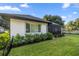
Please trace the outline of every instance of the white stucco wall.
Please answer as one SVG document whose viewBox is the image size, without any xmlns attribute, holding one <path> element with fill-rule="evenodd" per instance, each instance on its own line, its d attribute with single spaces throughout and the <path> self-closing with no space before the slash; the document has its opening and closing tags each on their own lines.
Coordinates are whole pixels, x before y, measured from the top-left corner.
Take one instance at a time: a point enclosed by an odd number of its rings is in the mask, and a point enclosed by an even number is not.
<svg viewBox="0 0 79 59">
<path fill-rule="evenodd" d="M 47 31 L 47 23 L 44 23 L 32 21 L 29 21 L 25 20 L 27 21 L 23 20 L 15 19 L 10 19 L 10 26 L 11 36 L 15 36 L 17 33 L 21 35 L 25 35 L 26 31 L 26 23 L 33 24 L 41 24 L 41 32 L 37 32 L 38 34 L 41 33 L 46 33 Z M 33 33 L 31 34 L 35 34 L 37 33 Z M 28 33 L 27 32 L 27 34 L 28 34 Z"/>
<path fill-rule="evenodd" d="M 42 24 L 41 28 L 41 32 L 44 33 L 48 32 L 47 31 L 47 24 Z"/>
<path fill-rule="evenodd" d="M 10 28 L 11 36 L 15 36 L 18 32 L 20 35 L 24 35 L 25 31 L 25 23 L 24 22 L 19 20 L 11 19 L 10 22 Z"/>
</svg>

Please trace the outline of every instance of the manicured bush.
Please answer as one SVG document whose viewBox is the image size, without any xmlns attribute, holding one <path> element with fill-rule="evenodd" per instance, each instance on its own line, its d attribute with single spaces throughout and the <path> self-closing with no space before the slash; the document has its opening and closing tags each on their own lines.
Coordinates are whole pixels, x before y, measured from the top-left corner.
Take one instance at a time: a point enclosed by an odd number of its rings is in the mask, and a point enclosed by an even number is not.
<svg viewBox="0 0 79 59">
<path fill-rule="evenodd" d="M 40 35 L 40 36 L 42 40 L 49 40 L 53 39 L 53 37 L 52 33 L 48 33 L 50 32 L 43 34 Z"/>
<path fill-rule="evenodd" d="M 47 36 L 48 37 L 46 33 L 45 34 L 41 34 L 40 36 L 42 41 L 47 40 Z"/>
<path fill-rule="evenodd" d="M 42 40 L 40 36 L 40 34 L 35 34 L 34 36 L 33 34 L 34 42 L 38 42 Z"/>
<path fill-rule="evenodd" d="M 49 40 L 53 39 L 53 37 L 52 33 L 48 33 L 50 32 L 46 33 L 47 37 L 47 40 Z"/>
<path fill-rule="evenodd" d="M 20 45 L 33 43 L 42 41 L 47 40 L 51 40 L 53 37 L 54 36 L 50 33 L 44 33 L 46 34 L 40 33 L 42 34 L 25 34 L 25 36 L 22 36 L 18 34 L 14 37 L 13 45 L 15 46 L 19 46 Z"/>
<path fill-rule="evenodd" d="M 22 42 L 23 37 L 21 35 L 17 34 L 17 35 L 13 37 L 13 45 L 15 46 L 17 46 L 23 43 Z"/>
<path fill-rule="evenodd" d="M 25 34 L 25 38 L 24 36 L 26 43 L 33 43 L 34 41 L 33 35 L 31 34 Z"/>
<path fill-rule="evenodd" d="M 25 38 L 24 40 L 24 36 L 21 36 L 20 43 L 21 44 L 26 43 Z"/>
</svg>

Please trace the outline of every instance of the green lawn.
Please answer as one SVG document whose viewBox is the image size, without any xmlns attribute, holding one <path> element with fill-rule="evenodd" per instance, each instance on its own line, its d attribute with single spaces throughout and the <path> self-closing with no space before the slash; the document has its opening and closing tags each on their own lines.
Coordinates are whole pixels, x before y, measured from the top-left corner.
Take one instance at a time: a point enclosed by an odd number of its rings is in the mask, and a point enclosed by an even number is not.
<svg viewBox="0 0 79 59">
<path fill-rule="evenodd" d="M 75 55 L 73 56 L 77 55 L 75 56 L 79 55 L 79 35 L 67 35 L 64 37 L 58 38 L 51 40 L 40 42 L 39 43 L 31 44 L 19 47 L 15 48 L 12 49 L 9 55 L 14 56 L 68 56 Z"/>
</svg>

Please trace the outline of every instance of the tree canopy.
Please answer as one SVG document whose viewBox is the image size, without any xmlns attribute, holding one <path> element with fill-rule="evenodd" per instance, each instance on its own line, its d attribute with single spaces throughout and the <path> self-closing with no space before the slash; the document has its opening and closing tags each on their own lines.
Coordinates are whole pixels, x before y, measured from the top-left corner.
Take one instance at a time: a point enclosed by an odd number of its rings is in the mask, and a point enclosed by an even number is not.
<svg viewBox="0 0 79 59">
<path fill-rule="evenodd" d="M 62 26 L 64 25 L 64 22 L 60 16 L 56 15 L 52 16 L 53 15 L 46 15 L 42 18 L 45 20 L 53 22 L 58 24 Z"/>
<path fill-rule="evenodd" d="M 75 19 L 75 21 L 69 21 L 65 26 L 66 30 L 72 31 L 73 30 L 79 30 L 79 18 Z"/>
</svg>

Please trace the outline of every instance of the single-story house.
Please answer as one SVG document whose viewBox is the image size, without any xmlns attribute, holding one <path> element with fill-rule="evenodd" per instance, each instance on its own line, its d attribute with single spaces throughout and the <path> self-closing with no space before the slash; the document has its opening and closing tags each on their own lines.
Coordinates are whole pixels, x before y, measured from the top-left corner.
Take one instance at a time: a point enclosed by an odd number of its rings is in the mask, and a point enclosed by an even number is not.
<svg viewBox="0 0 79 59">
<path fill-rule="evenodd" d="M 10 32 L 11 36 L 16 36 L 14 35 L 19 34 L 23 36 L 24 35 L 27 33 L 27 34 L 31 33 L 29 34 L 34 34 L 47 33 L 48 31 L 48 21 L 43 20 L 37 17 L 32 16 L 28 15 L 14 14 L 12 14 L 0 13 L 0 16 L 4 16 L 9 17 L 10 21 Z"/>
<path fill-rule="evenodd" d="M 55 35 L 61 35 L 62 34 L 62 30 L 60 25 L 52 22 L 46 21 L 37 17 L 36 17 L 29 15 L 15 14 L 14 14 L 0 13 L 0 18 L 1 16 L 4 20 L 6 20 L 4 19 L 9 20 L 9 25 L 8 23 L 10 30 L 10 34 L 11 36 L 15 36 L 17 34 L 21 34 L 19 35 L 24 36 L 26 34 L 38 34 L 50 32 Z"/>
</svg>

